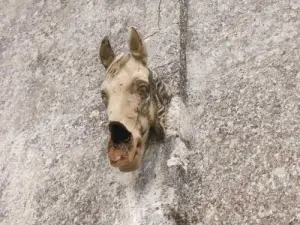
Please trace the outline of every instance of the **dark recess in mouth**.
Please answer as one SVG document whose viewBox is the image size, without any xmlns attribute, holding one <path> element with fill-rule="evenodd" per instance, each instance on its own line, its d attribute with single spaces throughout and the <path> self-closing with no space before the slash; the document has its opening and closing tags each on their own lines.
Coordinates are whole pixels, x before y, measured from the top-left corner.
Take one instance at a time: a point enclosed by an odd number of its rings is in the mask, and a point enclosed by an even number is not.
<svg viewBox="0 0 300 225">
<path fill-rule="evenodd" d="M 131 132 L 129 132 L 123 124 L 119 122 L 110 122 L 109 127 L 110 132 L 111 134 L 111 138 L 114 145 L 118 145 L 122 143 L 126 143 L 125 144 L 129 142 L 132 136 Z"/>
</svg>

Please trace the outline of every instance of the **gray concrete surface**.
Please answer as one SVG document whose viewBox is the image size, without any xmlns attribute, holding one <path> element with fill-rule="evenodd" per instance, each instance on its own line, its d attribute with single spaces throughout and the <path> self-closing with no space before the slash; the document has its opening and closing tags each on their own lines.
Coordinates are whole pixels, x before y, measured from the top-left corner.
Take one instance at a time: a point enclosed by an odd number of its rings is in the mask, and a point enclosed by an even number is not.
<svg viewBox="0 0 300 225">
<path fill-rule="evenodd" d="M 300 2 L 296 0 L 283 1 L 267 0 L 257 1 L 251 0 L 235 1 L 231 0 L 131 1 L 112 0 L 68 1 L 28 0 L 24 1 L 2 0 L 0 4 L 0 202 L 0 225 L 77 224 L 148 225 L 232 224 L 295 225 L 300 223 Z M 110 36 L 112 44 L 117 51 L 127 50 L 128 29 L 134 25 L 143 36 L 149 49 L 149 62 L 176 91 L 167 116 L 167 140 L 163 143 L 153 143 L 148 151 L 142 169 L 133 173 L 121 173 L 108 165 L 105 153 L 107 138 L 107 124 L 105 111 L 100 99 L 99 88 L 104 71 L 98 59 L 99 41 L 106 35 Z"/>
</svg>

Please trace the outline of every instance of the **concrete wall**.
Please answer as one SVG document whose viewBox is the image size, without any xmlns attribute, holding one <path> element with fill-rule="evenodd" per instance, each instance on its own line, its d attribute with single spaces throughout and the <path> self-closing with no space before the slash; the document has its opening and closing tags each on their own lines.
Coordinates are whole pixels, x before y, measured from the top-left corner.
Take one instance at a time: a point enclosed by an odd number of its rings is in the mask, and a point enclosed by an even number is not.
<svg viewBox="0 0 300 225">
<path fill-rule="evenodd" d="M 0 225 L 92 224 L 133 225 L 176 225 L 233 224 L 294 225 L 300 224 L 300 1 L 256 0 L 182 0 L 178 1 L 154 0 L 143 1 L 99 0 L 76 1 L 60 0 L 1 0 L 0 5 L 0 204 Z M 153 143 L 148 151 L 142 169 L 133 173 L 122 173 L 109 167 L 105 153 L 107 138 L 107 125 L 105 108 L 101 102 L 99 88 L 104 70 L 98 59 L 99 42 L 107 34 L 116 51 L 127 50 L 128 30 L 129 26 L 135 26 L 144 38 L 149 50 L 149 63 L 151 68 L 156 68 L 164 79 L 174 87 L 175 96 L 172 100 L 167 120 L 167 137 L 165 143 Z"/>
</svg>

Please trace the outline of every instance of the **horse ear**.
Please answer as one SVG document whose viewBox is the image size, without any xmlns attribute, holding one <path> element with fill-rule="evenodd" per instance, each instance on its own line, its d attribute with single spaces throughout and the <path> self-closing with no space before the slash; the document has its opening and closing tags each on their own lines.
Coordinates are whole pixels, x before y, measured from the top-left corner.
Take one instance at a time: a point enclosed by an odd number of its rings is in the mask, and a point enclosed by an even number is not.
<svg viewBox="0 0 300 225">
<path fill-rule="evenodd" d="M 145 66 L 147 62 L 147 51 L 145 45 L 139 35 L 135 28 L 131 27 L 131 29 L 130 44 L 129 42 L 131 54 L 137 59 L 141 61 Z"/>
<path fill-rule="evenodd" d="M 99 57 L 100 55 L 100 59 L 105 68 L 106 70 L 115 58 L 115 55 L 111 47 L 108 37 L 106 36 L 102 41 L 101 43 Z"/>
</svg>

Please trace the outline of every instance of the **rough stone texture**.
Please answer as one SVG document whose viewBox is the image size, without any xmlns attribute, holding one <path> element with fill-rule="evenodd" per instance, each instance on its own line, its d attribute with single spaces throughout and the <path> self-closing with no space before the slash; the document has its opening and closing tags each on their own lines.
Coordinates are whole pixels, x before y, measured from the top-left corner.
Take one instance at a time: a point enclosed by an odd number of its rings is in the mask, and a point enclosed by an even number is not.
<svg viewBox="0 0 300 225">
<path fill-rule="evenodd" d="M 216 0 L 147 1 L 95 0 L 87 1 L 1 0 L 0 5 L 0 220 L 0 225 L 51 224 L 180 225 L 229 224 L 300 225 L 300 2 L 296 0 L 282 1 L 268 0 L 256 1 L 252 0 L 234 1 Z M 151 68 L 156 68 L 164 79 L 173 86 L 175 94 L 171 104 L 167 120 L 167 137 L 165 143 L 152 143 L 141 169 L 133 173 L 122 173 L 109 167 L 105 153 L 107 130 L 106 113 L 100 99 L 99 88 L 104 70 L 98 59 L 98 51 L 101 38 L 108 34 L 116 51 L 127 50 L 128 29 L 134 25 L 143 36 L 149 49 L 149 63 Z"/>
</svg>

